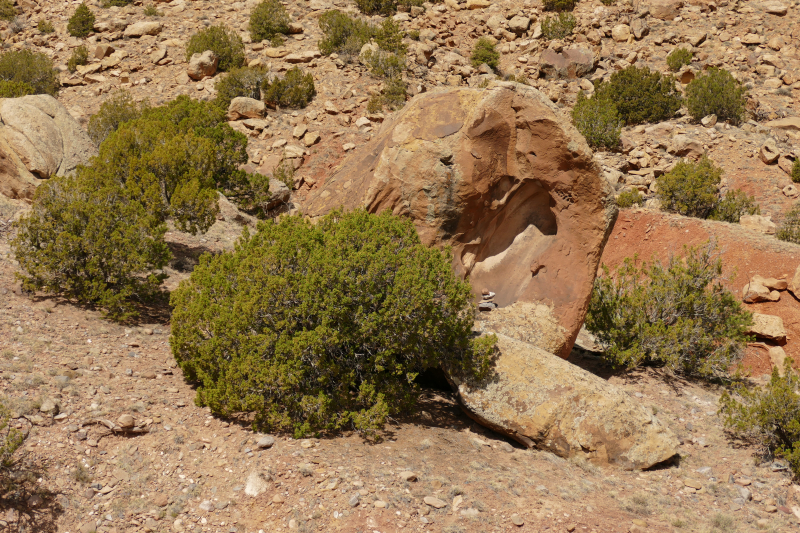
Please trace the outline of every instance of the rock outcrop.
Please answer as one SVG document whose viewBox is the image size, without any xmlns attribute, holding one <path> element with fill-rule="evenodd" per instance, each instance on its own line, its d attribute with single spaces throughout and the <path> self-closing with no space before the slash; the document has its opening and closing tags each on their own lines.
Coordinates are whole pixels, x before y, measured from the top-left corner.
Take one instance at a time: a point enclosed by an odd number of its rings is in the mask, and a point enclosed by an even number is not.
<svg viewBox="0 0 800 533">
<path fill-rule="evenodd" d="M 411 218 L 425 244 L 452 247 L 454 271 L 470 279 L 476 292 L 485 288 L 499 308 L 484 315 L 479 322 L 485 333 L 498 333 L 500 353 L 492 380 L 481 384 L 466 383 L 451 375 L 463 407 L 480 422 L 529 446 L 537 445 L 568 457 L 581 452 L 596 462 L 610 462 L 633 468 L 645 468 L 674 456 L 677 442 L 671 432 L 611 385 L 560 358 L 568 355 L 583 322 L 602 249 L 616 210 L 609 201 L 609 191 L 584 140 L 544 95 L 532 88 L 511 83 L 495 83 L 485 90 L 451 89 L 417 96 L 390 122 L 386 122 L 373 140 L 354 153 L 320 188 L 310 194 L 303 208 L 307 215 L 318 217 L 341 205 L 347 209 L 363 207 L 372 212 L 388 211 Z"/>
<path fill-rule="evenodd" d="M 563 457 L 582 456 L 594 463 L 613 463 L 628 469 L 647 468 L 675 456 L 678 442 L 673 433 L 639 402 L 608 382 L 528 343 L 497 334 L 500 354 L 495 365 L 496 376 L 479 384 L 451 377 L 458 390 L 460 400 L 475 420 L 528 446 L 545 449 Z"/>
<path fill-rule="evenodd" d="M 32 95 L 13 99 L 0 99 L 0 194 L 13 199 L 31 200 L 36 187 L 42 180 L 54 175 L 64 175 L 72 173 L 79 164 L 86 163 L 96 152 L 96 148 L 86 133 L 60 102 L 48 95 Z"/>
</svg>

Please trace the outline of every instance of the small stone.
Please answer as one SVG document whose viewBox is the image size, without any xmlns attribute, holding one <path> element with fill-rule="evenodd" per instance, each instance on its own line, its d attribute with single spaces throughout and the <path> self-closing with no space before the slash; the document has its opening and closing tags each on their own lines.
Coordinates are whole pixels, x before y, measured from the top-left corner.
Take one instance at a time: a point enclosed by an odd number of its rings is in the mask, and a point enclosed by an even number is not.
<svg viewBox="0 0 800 533">
<path fill-rule="evenodd" d="M 256 443 L 256 447 L 260 449 L 264 449 L 271 448 L 275 442 L 275 438 L 269 435 L 267 435 L 260 438 Z"/>
<path fill-rule="evenodd" d="M 408 471 L 404 471 L 400 473 L 400 478 L 407 482 L 413 482 L 417 480 L 417 476 L 414 472 Z"/>
<path fill-rule="evenodd" d="M 208 500 L 204 500 L 199 506 L 200 509 L 207 512 L 211 511 L 213 508 L 213 502 L 212 502 Z"/>
<path fill-rule="evenodd" d="M 313 447 L 314 445 L 312 441 L 310 440 L 303 440 L 302 442 L 301 440 L 300 446 L 305 449 L 308 449 Z"/>
<path fill-rule="evenodd" d="M 515 514 L 511 516 L 511 521 L 515 526 L 520 527 L 524 525 L 524 521 L 519 515 Z"/>
<path fill-rule="evenodd" d="M 277 494 L 273 496 L 272 501 L 272 502 L 277 504 L 284 503 L 285 501 L 284 497 L 282 495 L 278 494 Z"/>
<path fill-rule="evenodd" d="M 169 504 L 169 499 L 167 495 L 162 493 L 159 493 L 153 498 L 152 503 L 157 507 L 164 507 Z"/>
<path fill-rule="evenodd" d="M 359 505 L 360 501 L 360 494 L 356 493 L 349 499 L 348 503 L 351 507 L 355 507 Z"/>
<path fill-rule="evenodd" d="M 447 503 L 435 497 L 431 496 L 426 496 L 423 500 L 425 504 L 426 504 L 437 509 L 441 509 L 447 505 Z"/>
<path fill-rule="evenodd" d="M 355 144 L 353 143 L 344 143 L 342 147 L 343 151 L 347 152 L 352 150 L 355 149 Z"/>
<path fill-rule="evenodd" d="M 133 428 L 135 425 L 135 421 L 133 417 L 129 414 L 123 414 L 117 419 L 117 423 L 121 428 L 126 429 Z"/>
<path fill-rule="evenodd" d="M 646 528 L 647 526 L 647 522 L 641 519 L 633 519 L 632 522 L 634 525 L 639 527 Z"/>
<path fill-rule="evenodd" d="M 374 502 L 374 506 L 377 508 L 385 508 L 387 507 L 387 503 L 381 500 L 378 500 Z"/>
<path fill-rule="evenodd" d="M 702 483 L 696 480 L 691 479 L 687 479 L 685 480 L 684 481 L 684 485 L 691 488 L 698 490 L 702 489 Z"/>
<path fill-rule="evenodd" d="M 765 505 L 764 511 L 768 513 L 774 513 L 778 510 L 776 506 L 772 505 L 767 505 L 766 507 Z"/>
</svg>

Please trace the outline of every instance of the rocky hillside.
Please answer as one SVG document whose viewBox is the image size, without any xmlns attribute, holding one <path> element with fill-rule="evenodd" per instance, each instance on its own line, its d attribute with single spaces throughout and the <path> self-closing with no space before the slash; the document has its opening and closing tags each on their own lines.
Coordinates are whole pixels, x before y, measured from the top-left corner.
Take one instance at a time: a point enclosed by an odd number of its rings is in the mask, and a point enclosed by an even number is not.
<svg viewBox="0 0 800 533">
<path fill-rule="evenodd" d="M 281 531 L 434 532 L 565 531 L 569 533 L 795 531 L 800 524 L 800 489 L 783 461 L 754 462 L 759 450 L 724 433 L 717 411 L 723 388 L 656 370 L 614 371 L 600 361 L 584 334 L 570 351 L 585 312 L 594 271 L 599 263 L 615 266 L 634 254 L 663 257 L 712 238 L 719 242 L 729 287 L 753 312 L 780 319 L 781 330 L 758 331 L 744 361 L 756 385 L 787 355 L 800 361 L 799 295 L 790 290 L 800 262 L 800 248 L 775 239 L 775 229 L 800 195 L 790 176 L 800 143 L 800 3 L 785 0 L 578 2 L 573 32 L 562 39 L 546 40 L 541 27 L 547 15 L 540 0 L 450 0 L 402 9 L 392 17 L 405 34 L 408 97 L 427 93 L 399 111 L 369 112 L 368 101 L 385 87 L 358 58 L 321 54 L 319 17 L 334 8 L 361 17 L 353 1 L 284 1 L 292 23 L 282 43 L 250 41 L 249 15 L 258 2 L 170 1 L 104 8 L 102 0 L 86 2 L 97 18 L 88 38 L 69 37 L 66 25 L 78 2 L 17 0 L 18 17 L 0 23 L 5 50 L 33 49 L 51 56 L 61 75 L 58 101 L 83 128 L 104 101 L 124 88 L 137 100 L 159 105 L 183 95 L 210 101 L 225 73 L 186 59 L 185 45 L 196 31 L 222 23 L 242 36 L 248 66 L 263 66 L 276 76 L 297 65 L 313 75 L 317 96 L 303 109 L 263 108 L 229 115 L 231 127 L 248 135 L 248 168 L 270 175 L 283 160 L 295 168 L 293 187 L 272 191 L 291 211 L 317 216 L 339 205 L 363 205 L 411 217 L 426 243 L 454 245 L 456 271 L 481 280 L 476 298 L 494 311 L 482 314 L 478 328 L 503 334 L 502 386 L 485 397 L 480 389 L 430 388 L 417 414 L 392 420 L 377 443 L 347 432 L 313 440 L 253 433 L 246 420 L 218 418 L 194 404 L 195 392 L 176 366 L 169 349 L 169 307 L 151 307 L 136 323 L 118 324 L 70 301 L 22 292 L 10 246 L 12 220 L 27 210 L 36 184 L 95 152 L 85 135 L 43 95 L 0 101 L 0 151 L 9 155 L 0 167 L 0 393 L 10 404 L 13 426 L 31 433 L 22 452 L 35 477 L 21 502 L 0 502 L 0 530 L 27 532 L 188 532 L 247 533 Z M 669 121 L 623 128 L 620 151 L 591 153 L 568 119 L 579 93 L 632 64 L 675 76 L 681 89 L 709 67 L 724 67 L 748 88 L 746 120 L 735 126 L 710 117 L 696 123 L 684 107 Z M 657 208 L 655 180 L 681 160 L 706 154 L 724 170 L 722 192 L 739 189 L 755 196 L 762 213 L 737 225 L 665 214 Z M 242 228 L 255 222 L 223 198 L 217 221 L 206 234 L 166 233 L 173 254 L 164 288 L 172 289 L 191 272 L 201 253 L 231 249 Z M 497 71 L 470 62 L 473 46 L 482 36 L 494 42 L 500 57 Z M 644 196 L 645 206 L 613 215 L 612 198 L 634 188 Z M 692 62 L 673 73 L 665 59 L 677 47 L 692 51 Z M 88 48 L 89 61 L 71 73 L 66 64 L 80 45 Z M 458 195 L 448 195 L 451 176 L 465 177 Z M 26 127 L 27 114 L 36 114 L 38 127 Z M 40 21 L 50 22 L 56 31 L 42 34 Z M 571 364 L 547 359 L 557 352 Z M 639 427 L 623 435 L 629 419 Z M 544 405 L 551 418 L 535 413 Z"/>
</svg>

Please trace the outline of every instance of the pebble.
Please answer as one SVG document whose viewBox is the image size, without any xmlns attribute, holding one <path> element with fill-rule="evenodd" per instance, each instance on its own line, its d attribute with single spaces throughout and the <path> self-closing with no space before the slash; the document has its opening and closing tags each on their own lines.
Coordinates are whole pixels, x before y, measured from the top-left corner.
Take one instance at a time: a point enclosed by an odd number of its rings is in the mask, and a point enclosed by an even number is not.
<svg viewBox="0 0 800 533">
<path fill-rule="evenodd" d="M 523 526 L 525 522 L 524 521 L 519 515 L 515 514 L 511 516 L 511 521 L 515 526 L 519 527 Z"/>
<path fill-rule="evenodd" d="M 374 502 L 374 506 L 377 508 L 385 508 L 387 507 L 387 503 L 381 500 L 378 500 Z"/>
<path fill-rule="evenodd" d="M 277 504 L 284 503 L 285 501 L 284 497 L 282 495 L 278 494 L 277 494 L 272 498 L 272 502 Z"/>
</svg>

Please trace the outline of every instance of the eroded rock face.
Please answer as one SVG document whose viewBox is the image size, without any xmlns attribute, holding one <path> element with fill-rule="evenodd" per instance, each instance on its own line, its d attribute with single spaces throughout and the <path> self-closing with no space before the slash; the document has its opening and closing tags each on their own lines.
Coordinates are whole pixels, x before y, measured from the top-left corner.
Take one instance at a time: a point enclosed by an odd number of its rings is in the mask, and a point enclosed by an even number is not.
<svg viewBox="0 0 800 533">
<path fill-rule="evenodd" d="M 453 247 L 455 273 L 469 277 L 476 291 L 486 288 L 496 293 L 495 302 L 502 308 L 521 303 L 545 304 L 560 332 L 545 349 L 566 358 L 583 321 L 602 248 L 616 210 L 609 199 L 609 189 L 592 160 L 592 153 L 581 136 L 542 93 L 526 86 L 502 82 L 485 89 L 450 89 L 416 96 L 391 122 L 385 122 L 376 138 L 345 161 L 340 169 L 308 197 L 303 210 L 314 218 L 342 205 L 346 210 L 364 206 L 370 213 L 388 210 L 413 220 L 425 244 Z"/>
<path fill-rule="evenodd" d="M 96 155 L 96 148 L 89 137 L 61 103 L 49 95 L 32 95 L 13 99 L 0 99 L 0 193 L 10 198 L 30 200 L 40 181 L 53 175 L 66 175 L 72 173 L 79 164 L 86 163 L 92 155 Z"/>
<path fill-rule="evenodd" d="M 675 456 L 678 442 L 674 434 L 640 403 L 610 383 L 588 372 L 528 343 L 498 333 L 498 346 L 500 353 L 495 366 L 496 376 L 482 383 L 474 383 L 451 376 L 452 383 L 457 386 L 460 401 L 475 420 L 528 446 L 546 449 L 562 457 L 583 456 L 593 462 L 601 464 L 611 463 L 630 469 L 647 468 Z"/>
</svg>

